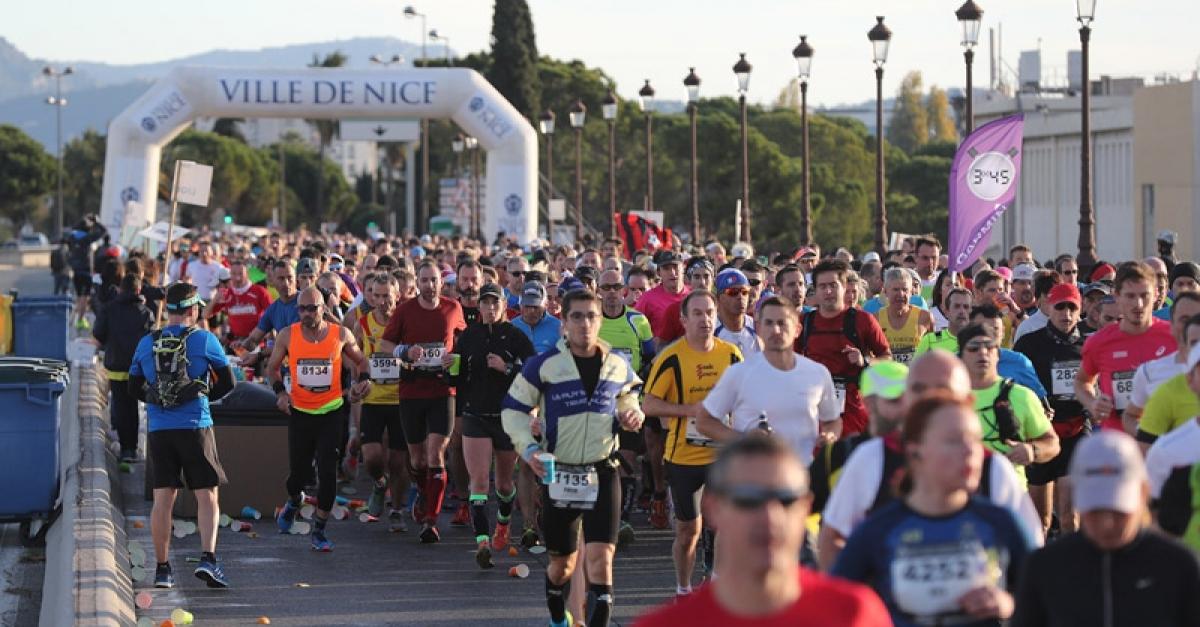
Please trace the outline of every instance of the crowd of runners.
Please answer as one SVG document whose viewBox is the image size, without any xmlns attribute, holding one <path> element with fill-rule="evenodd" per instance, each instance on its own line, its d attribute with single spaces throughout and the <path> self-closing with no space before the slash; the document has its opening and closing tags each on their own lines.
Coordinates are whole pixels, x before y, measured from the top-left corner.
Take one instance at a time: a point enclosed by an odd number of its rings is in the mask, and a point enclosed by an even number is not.
<svg viewBox="0 0 1200 627">
<path fill-rule="evenodd" d="M 155 586 L 175 585 L 169 554 L 171 507 L 183 482 L 196 493 L 203 554 L 195 573 L 214 588 L 230 585 L 216 552 L 217 487 L 225 481 L 208 405 L 245 379 L 270 387 L 288 420 L 289 477 L 279 488 L 278 529 L 290 532 L 307 497 L 316 499 L 308 543 L 318 552 L 335 549 L 327 525 L 338 484 L 364 472 L 373 484 L 366 513 L 425 543 L 438 543 L 446 525 L 473 529 L 478 568 L 493 568 L 493 555 L 514 546 L 546 548 L 545 599 L 551 625 L 608 625 L 614 606 L 613 557 L 637 536 L 642 511 L 654 529 L 673 529 L 674 602 L 639 619 L 641 625 L 1200 625 L 1200 346 L 1200 266 L 1171 254 L 1080 266 L 1072 256 L 1014 246 L 1005 258 L 981 260 L 968 272 L 951 273 L 935 237 L 914 238 L 884 255 L 805 247 L 764 256 L 746 244 L 626 251 L 616 238 L 565 246 L 435 237 L 406 238 L 286 233 L 250 237 L 200 231 L 158 259 L 111 244 L 92 221 L 69 233 L 61 253 L 80 301 L 78 326 L 92 328 L 112 384 L 112 420 L 125 462 L 153 458 Z M 148 451 L 138 451 L 139 400 L 147 405 Z"/>
</svg>

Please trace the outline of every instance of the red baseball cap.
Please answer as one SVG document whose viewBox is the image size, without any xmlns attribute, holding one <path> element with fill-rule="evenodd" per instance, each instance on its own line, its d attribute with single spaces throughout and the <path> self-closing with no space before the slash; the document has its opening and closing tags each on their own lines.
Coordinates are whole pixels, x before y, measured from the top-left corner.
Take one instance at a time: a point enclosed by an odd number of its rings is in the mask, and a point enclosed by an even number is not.
<svg viewBox="0 0 1200 627">
<path fill-rule="evenodd" d="M 1099 280 L 1103 277 L 1109 274 L 1115 274 L 1116 270 L 1115 267 L 1107 263 L 1101 263 L 1092 270 L 1090 277 L 1091 281 L 1095 282 Z"/>
<path fill-rule="evenodd" d="M 1081 307 L 1081 296 L 1079 290 L 1075 285 L 1067 283 L 1061 283 L 1054 286 L 1047 295 L 1047 302 L 1051 307 L 1063 302 L 1069 302 L 1074 303 L 1077 307 Z"/>
</svg>

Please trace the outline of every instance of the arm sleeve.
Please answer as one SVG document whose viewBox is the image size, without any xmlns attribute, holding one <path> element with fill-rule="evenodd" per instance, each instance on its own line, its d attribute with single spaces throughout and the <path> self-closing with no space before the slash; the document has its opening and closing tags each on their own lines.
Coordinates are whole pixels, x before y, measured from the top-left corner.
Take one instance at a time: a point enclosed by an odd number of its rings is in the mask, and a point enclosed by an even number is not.
<svg viewBox="0 0 1200 627">
<path fill-rule="evenodd" d="M 223 367 L 213 368 L 216 375 L 216 381 L 211 387 L 208 396 L 210 402 L 218 400 L 232 391 L 235 385 L 235 381 L 232 367 L 228 364 Z"/>
<path fill-rule="evenodd" d="M 129 392 L 131 396 L 144 403 L 146 402 L 146 379 L 140 375 L 133 375 L 131 374 L 127 383 Z"/>
<path fill-rule="evenodd" d="M 531 410 L 539 405 L 542 397 L 542 383 L 539 372 L 541 361 L 536 360 L 526 364 L 514 380 L 502 404 L 501 418 L 503 428 L 512 440 L 516 451 L 521 454 L 531 445 L 535 443 L 529 423 L 532 419 Z"/>
</svg>

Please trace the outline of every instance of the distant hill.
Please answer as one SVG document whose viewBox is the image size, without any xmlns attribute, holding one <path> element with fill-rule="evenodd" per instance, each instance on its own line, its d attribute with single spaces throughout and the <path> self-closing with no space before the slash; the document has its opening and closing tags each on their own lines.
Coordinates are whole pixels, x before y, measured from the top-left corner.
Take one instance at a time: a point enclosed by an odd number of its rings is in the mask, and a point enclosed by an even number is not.
<svg viewBox="0 0 1200 627">
<path fill-rule="evenodd" d="M 61 81 L 68 104 L 63 117 L 64 142 L 90 127 L 104 132 L 109 121 L 135 99 L 154 81 L 176 66 L 187 65 L 204 65 L 239 68 L 268 67 L 302 67 L 311 63 L 314 55 L 322 55 L 338 50 L 349 57 L 348 67 L 367 67 L 372 54 L 388 56 L 399 54 L 410 60 L 420 57 L 420 46 L 390 36 L 298 44 L 257 50 L 215 50 L 173 60 L 135 65 L 115 65 L 85 61 L 52 61 L 55 67 L 71 66 L 75 73 Z M 45 98 L 54 92 L 54 82 L 41 74 L 48 61 L 29 57 L 0 36 L 0 123 L 15 124 L 53 151 L 55 139 L 54 108 L 45 104 Z M 430 45 L 427 50 L 431 57 L 443 55 L 442 46 Z"/>
</svg>

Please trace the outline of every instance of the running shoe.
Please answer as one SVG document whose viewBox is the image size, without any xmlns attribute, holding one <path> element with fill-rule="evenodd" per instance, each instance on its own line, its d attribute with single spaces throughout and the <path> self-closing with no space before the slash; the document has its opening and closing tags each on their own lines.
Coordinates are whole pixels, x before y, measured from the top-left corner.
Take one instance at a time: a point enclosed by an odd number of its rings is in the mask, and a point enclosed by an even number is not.
<svg viewBox="0 0 1200 627">
<path fill-rule="evenodd" d="M 377 518 L 381 516 L 384 509 L 387 486 L 373 486 L 372 492 L 368 500 L 367 507 L 367 512 L 369 515 Z"/>
<path fill-rule="evenodd" d="M 194 572 L 195 576 L 204 581 L 209 588 L 227 588 L 229 585 L 229 581 L 224 573 L 222 568 L 217 561 L 204 557 L 202 557 Z"/>
<path fill-rule="evenodd" d="M 136 463 L 139 461 L 139 457 L 137 448 L 122 448 L 120 455 L 120 461 L 124 463 Z"/>
<path fill-rule="evenodd" d="M 650 524 L 653 528 L 662 530 L 669 528 L 669 520 L 667 512 L 667 508 L 665 499 L 653 499 L 651 502 L 651 513 L 649 519 Z"/>
<path fill-rule="evenodd" d="M 408 527 L 405 518 L 406 512 L 399 510 L 393 510 L 388 514 L 389 532 L 396 533 L 403 533 L 408 531 Z"/>
<path fill-rule="evenodd" d="M 289 533 L 295 520 L 298 509 L 289 499 L 285 503 L 283 507 L 280 511 L 276 519 L 277 525 L 281 534 L 285 534 Z"/>
<path fill-rule="evenodd" d="M 565 619 L 561 622 L 556 622 L 552 620 L 549 622 L 550 627 L 574 627 L 575 623 L 572 615 L 569 610 L 566 612 Z"/>
<path fill-rule="evenodd" d="M 75 328 L 79 330 L 87 330 L 91 328 L 90 323 L 84 318 L 82 318 L 76 323 Z"/>
<path fill-rule="evenodd" d="M 537 545 L 540 543 L 540 538 L 537 530 L 532 527 L 526 527 L 523 532 L 520 541 L 522 546 L 527 549 Z"/>
<path fill-rule="evenodd" d="M 331 552 L 334 547 L 333 543 L 327 538 L 323 530 L 313 529 L 311 533 L 311 546 L 313 551 L 324 552 Z"/>
<path fill-rule="evenodd" d="M 634 529 L 628 521 L 621 521 L 618 536 L 617 548 L 621 549 L 635 542 L 636 537 Z"/>
<path fill-rule="evenodd" d="M 471 522 L 471 514 L 469 506 L 465 501 L 459 505 L 451 522 L 451 525 L 455 527 L 463 527 L 468 526 Z"/>
<path fill-rule="evenodd" d="M 494 533 L 492 537 L 492 548 L 498 551 L 502 550 L 508 545 L 510 538 L 510 523 L 497 522 Z"/>
<path fill-rule="evenodd" d="M 440 542 L 440 533 L 435 525 L 425 522 L 423 526 L 420 536 L 421 543 L 426 543 L 428 544 Z"/>
<path fill-rule="evenodd" d="M 154 588 L 161 588 L 170 589 L 174 587 L 174 579 L 172 570 L 169 564 L 161 564 L 156 566 L 154 581 Z"/>
<path fill-rule="evenodd" d="M 478 566 L 482 569 L 488 569 L 493 568 L 495 564 L 492 559 L 492 550 L 488 539 L 479 541 L 475 557 Z"/>
</svg>

